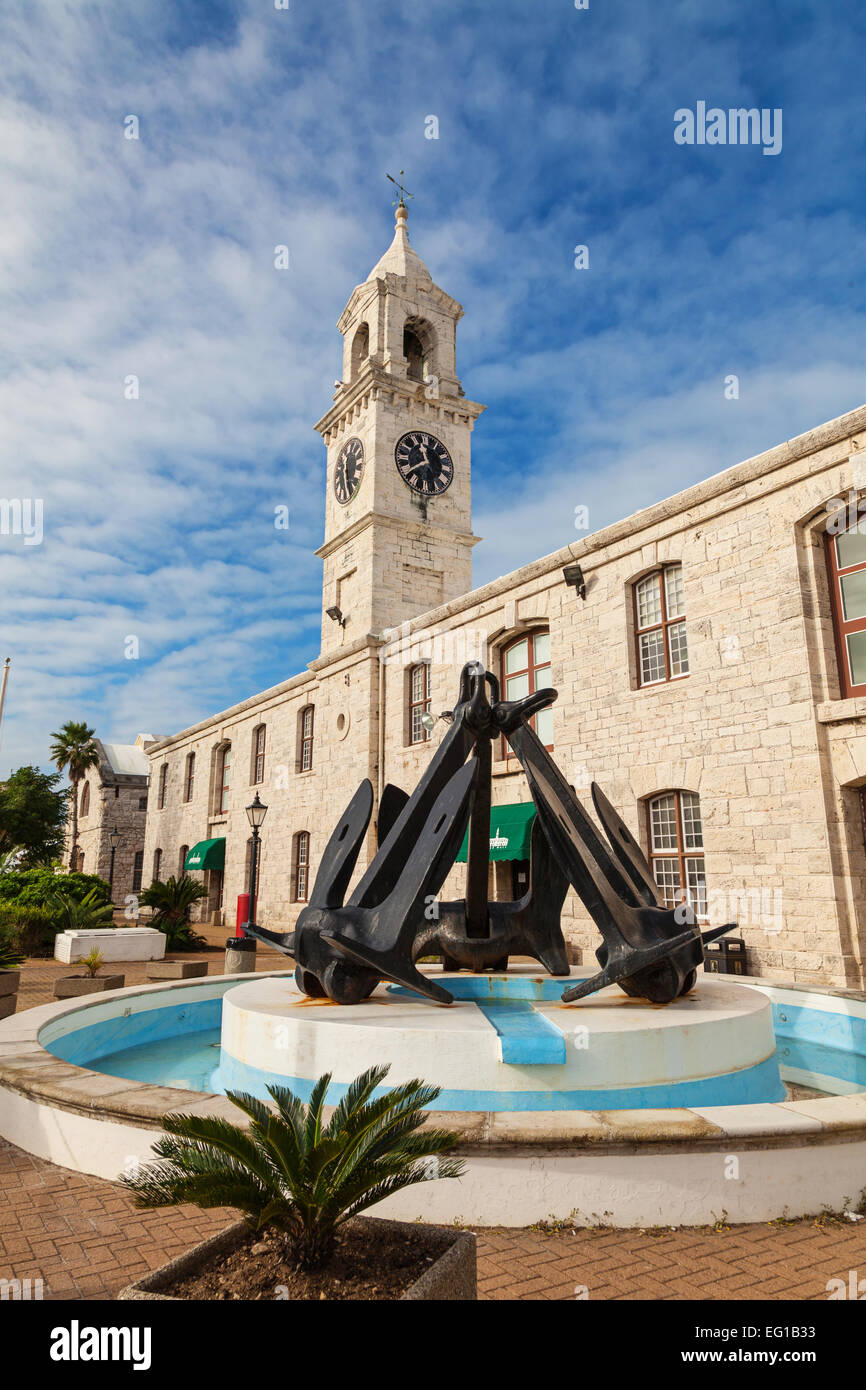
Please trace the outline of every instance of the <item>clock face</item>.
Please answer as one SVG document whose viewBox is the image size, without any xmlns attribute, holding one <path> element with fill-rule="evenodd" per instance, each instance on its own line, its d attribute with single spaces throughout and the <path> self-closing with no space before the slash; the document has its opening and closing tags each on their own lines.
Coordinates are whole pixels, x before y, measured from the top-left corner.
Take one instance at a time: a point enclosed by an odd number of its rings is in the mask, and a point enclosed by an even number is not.
<svg viewBox="0 0 866 1390">
<path fill-rule="evenodd" d="M 352 500 L 358 490 L 362 476 L 364 460 L 364 449 L 360 439 L 353 437 L 347 441 L 341 450 L 336 463 L 334 473 L 334 490 L 336 498 L 341 505 L 346 505 Z"/>
<path fill-rule="evenodd" d="M 441 441 L 425 431 L 418 430 L 402 435 L 395 448 L 395 459 L 397 468 L 404 481 L 415 492 L 428 497 L 443 493 L 453 480 L 454 472 L 453 462 L 447 449 Z"/>
</svg>

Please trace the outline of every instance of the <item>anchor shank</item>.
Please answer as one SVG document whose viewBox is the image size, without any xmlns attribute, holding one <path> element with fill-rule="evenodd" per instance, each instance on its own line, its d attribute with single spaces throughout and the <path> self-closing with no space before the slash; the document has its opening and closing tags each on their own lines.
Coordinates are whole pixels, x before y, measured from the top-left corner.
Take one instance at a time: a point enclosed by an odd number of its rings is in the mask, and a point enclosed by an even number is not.
<svg viewBox="0 0 866 1390">
<path fill-rule="evenodd" d="M 478 763 L 478 772 L 473 806 L 469 826 L 466 885 L 466 935 L 471 938 L 488 938 L 490 934 L 488 902 L 490 822 L 491 810 L 491 775 L 492 759 L 490 738 L 481 736 L 475 746 L 474 756 Z"/>
</svg>

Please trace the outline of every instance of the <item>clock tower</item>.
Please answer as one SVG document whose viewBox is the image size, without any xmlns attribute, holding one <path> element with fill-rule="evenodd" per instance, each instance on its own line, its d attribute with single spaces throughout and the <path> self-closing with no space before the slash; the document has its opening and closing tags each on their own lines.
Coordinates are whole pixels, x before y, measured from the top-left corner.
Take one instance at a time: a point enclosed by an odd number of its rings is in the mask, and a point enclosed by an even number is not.
<svg viewBox="0 0 866 1390">
<path fill-rule="evenodd" d="M 475 421 L 486 407 L 466 399 L 456 372 L 456 327 L 464 309 L 438 286 L 408 241 L 406 204 L 401 200 L 396 211 L 395 239 L 364 282 L 356 287 L 337 325 L 344 339 L 342 381 L 337 384 L 332 407 L 316 426 L 327 446 L 326 538 L 317 553 L 324 560 L 322 650 L 323 656 L 370 633 L 377 633 L 471 590 L 471 552 L 478 539 L 471 532 L 470 438 Z"/>
</svg>

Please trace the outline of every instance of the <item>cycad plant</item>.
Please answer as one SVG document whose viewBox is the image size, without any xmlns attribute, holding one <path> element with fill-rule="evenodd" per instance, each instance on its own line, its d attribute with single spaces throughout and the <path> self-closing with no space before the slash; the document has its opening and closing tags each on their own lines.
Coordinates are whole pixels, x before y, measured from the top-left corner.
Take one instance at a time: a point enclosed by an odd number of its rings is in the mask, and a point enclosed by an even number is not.
<svg viewBox="0 0 866 1390">
<path fill-rule="evenodd" d="M 177 1114 L 164 1117 L 165 1134 L 153 1148 L 161 1160 L 121 1180 L 144 1209 L 190 1203 L 203 1207 L 231 1206 L 240 1210 L 255 1232 L 271 1226 L 285 1233 L 294 1267 L 308 1270 L 328 1261 L 340 1225 L 398 1190 L 433 1179 L 460 1177 L 464 1163 L 438 1157 L 457 1143 L 456 1133 L 435 1129 L 421 1129 L 424 1109 L 436 1099 L 440 1090 L 416 1079 L 373 1097 L 389 1070 L 387 1066 L 373 1067 L 353 1081 L 326 1124 L 323 1111 L 331 1074 L 320 1077 L 306 1106 L 286 1087 L 268 1086 L 273 1107 L 247 1094 L 228 1092 L 228 1099 L 251 1118 L 248 1129 L 217 1118 Z"/>
<path fill-rule="evenodd" d="M 105 903 L 95 888 L 89 891 L 80 901 L 59 893 L 52 894 L 49 900 L 52 908 L 57 914 L 58 930 L 90 930 L 112 926 L 114 909 L 111 903 Z"/>
<path fill-rule="evenodd" d="M 95 978 L 104 961 L 103 953 L 96 946 L 86 955 L 81 957 L 80 962 L 85 969 L 90 978 Z"/>
<path fill-rule="evenodd" d="M 192 904 L 208 896 L 203 884 L 183 874 L 176 879 L 173 875 L 166 881 L 155 880 L 139 897 L 140 904 L 154 909 L 149 925 L 166 933 L 166 950 L 173 951 L 191 949 L 199 949 L 207 944 L 204 938 L 192 930 L 189 919 Z"/>
</svg>

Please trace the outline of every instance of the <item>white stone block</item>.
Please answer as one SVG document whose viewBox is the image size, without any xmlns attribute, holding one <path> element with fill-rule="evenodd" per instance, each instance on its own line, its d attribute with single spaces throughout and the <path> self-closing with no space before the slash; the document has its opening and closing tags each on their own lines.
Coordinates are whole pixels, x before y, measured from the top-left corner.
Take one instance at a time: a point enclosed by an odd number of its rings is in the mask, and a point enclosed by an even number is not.
<svg viewBox="0 0 866 1390">
<path fill-rule="evenodd" d="M 160 960 L 165 956 L 166 937 L 164 933 L 154 928 L 136 927 L 121 927 L 86 930 L 66 931 L 58 934 L 55 940 L 55 960 L 70 964 L 79 961 L 95 947 L 101 952 L 105 961 L 141 961 Z"/>
</svg>

